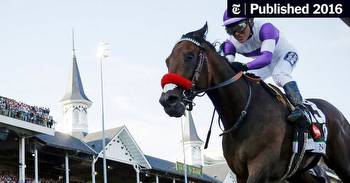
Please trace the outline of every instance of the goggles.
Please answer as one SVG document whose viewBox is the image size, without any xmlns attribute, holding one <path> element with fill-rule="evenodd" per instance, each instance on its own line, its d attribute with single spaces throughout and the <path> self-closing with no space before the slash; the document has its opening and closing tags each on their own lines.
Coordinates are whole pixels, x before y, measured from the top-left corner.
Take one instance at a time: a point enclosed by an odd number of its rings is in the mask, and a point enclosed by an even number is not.
<svg viewBox="0 0 350 183">
<path fill-rule="evenodd" d="M 230 35 L 234 35 L 237 32 L 241 32 L 245 30 L 245 29 L 248 25 L 248 21 L 244 20 L 245 21 L 241 21 L 235 24 L 230 25 L 225 28 L 227 33 Z"/>
</svg>

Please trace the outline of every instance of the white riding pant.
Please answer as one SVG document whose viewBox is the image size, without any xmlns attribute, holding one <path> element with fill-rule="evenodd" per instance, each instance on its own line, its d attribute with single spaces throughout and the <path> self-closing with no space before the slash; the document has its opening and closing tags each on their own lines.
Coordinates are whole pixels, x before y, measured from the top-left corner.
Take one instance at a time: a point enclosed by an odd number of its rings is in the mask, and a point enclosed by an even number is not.
<svg viewBox="0 0 350 183">
<path fill-rule="evenodd" d="M 291 51 L 286 51 L 283 53 L 279 55 L 273 56 L 272 62 L 268 65 L 262 68 L 254 70 L 249 70 L 248 72 L 256 75 L 260 77 L 264 80 L 271 76 L 274 81 L 278 86 L 282 87 L 287 83 L 291 81 L 294 81 L 291 74 L 296 65 L 298 61 L 298 56 L 297 52 L 295 50 Z"/>
</svg>

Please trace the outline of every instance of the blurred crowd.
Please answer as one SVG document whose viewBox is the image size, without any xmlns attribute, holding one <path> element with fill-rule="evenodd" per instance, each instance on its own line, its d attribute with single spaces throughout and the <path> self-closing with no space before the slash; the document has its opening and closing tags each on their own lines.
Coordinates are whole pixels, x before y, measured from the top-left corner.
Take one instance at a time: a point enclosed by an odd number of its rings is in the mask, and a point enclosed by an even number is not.
<svg viewBox="0 0 350 183">
<path fill-rule="evenodd" d="M 0 175 L 0 183 L 17 183 L 18 181 L 17 177 L 16 176 L 8 175 L 3 172 L 1 172 Z"/>
<path fill-rule="evenodd" d="M 12 175 L 0 175 L 0 183 L 18 183 L 18 178 L 16 176 Z M 40 178 L 39 183 L 63 183 L 63 181 L 58 181 L 51 179 L 41 179 Z M 35 182 L 34 179 L 30 178 L 26 178 L 25 183 L 33 183 Z"/>
<path fill-rule="evenodd" d="M 54 128 L 54 122 L 53 117 L 49 115 L 50 111 L 48 108 L 33 106 L 15 100 L 0 96 L 0 114 L 28 122 L 33 123 L 50 128 Z"/>
<path fill-rule="evenodd" d="M 4 171 L 0 172 L 0 183 L 18 183 L 18 177 L 6 171 L 7 172 Z M 47 179 L 43 178 L 39 180 L 39 183 L 63 183 L 63 180 L 59 181 L 60 180 Z M 33 183 L 35 182 L 33 178 L 26 178 L 25 183 Z"/>
</svg>

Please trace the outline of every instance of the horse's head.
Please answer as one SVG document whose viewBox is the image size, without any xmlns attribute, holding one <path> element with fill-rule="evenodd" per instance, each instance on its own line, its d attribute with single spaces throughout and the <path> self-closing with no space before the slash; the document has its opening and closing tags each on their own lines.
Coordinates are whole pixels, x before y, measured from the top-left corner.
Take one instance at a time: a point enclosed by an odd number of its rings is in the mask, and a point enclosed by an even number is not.
<svg viewBox="0 0 350 183">
<path fill-rule="evenodd" d="M 192 101 L 195 96 L 195 92 L 208 87 L 208 80 L 207 61 L 206 63 L 207 57 L 205 51 L 207 43 L 205 39 L 207 28 L 207 23 L 202 28 L 196 31 L 190 32 L 182 36 L 180 40 L 177 42 L 170 55 L 166 60 L 166 64 L 168 68 L 168 74 L 164 75 L 161 82 L 163 89 L 163 91 L 159 100 L 168 115 L 174 117 L 181 117 L 184 113 L 186 106 L 190 109 L 192 108 Z"/>
</svg>

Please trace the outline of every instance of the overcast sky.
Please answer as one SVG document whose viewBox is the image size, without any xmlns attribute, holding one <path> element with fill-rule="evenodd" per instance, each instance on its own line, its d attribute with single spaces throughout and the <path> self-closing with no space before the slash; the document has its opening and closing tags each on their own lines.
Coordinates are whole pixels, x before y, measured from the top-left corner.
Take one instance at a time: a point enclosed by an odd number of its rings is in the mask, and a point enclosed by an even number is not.
<svg viewBox="0 0 350 183">
<path fill-rule="evenodd" d="M 77 58 L 85 92 L 93 103 L 92 107 L 88 110 L 89 132 L 101 130 L 99 80 L 98 62 L 96 58 L 96 50 L 99 42 L 103 40 L 111 44 L 111 57 L 105 64 L 104 77 L 106 129 L 126 125 L 143 152 L 150 155 L 174 161 L 178 155 L 181 136 L 181 119 L 171 118 L 166 115 L 158 101 L 161 92 L 160 79 L 166 73 L 165 58 L 169 55 L 174 44 L 182 34 L 200 28 L 207 20 L 209 25 L 208 40 L 212 42 L 216 40 L 224 41 L 226 37 L 222 23 L 222 16 L 227 1 L 199 0 L 186 0 L 166 1 L 162 0 L 144 1 L 86 0 L 75 1 L 69 0 L 54 1 L 50 0 L 33 0 L 29 1 L 4 0 L 0 1 L 0 60 L 1 64 L 0 81 L 0 95 L 12 98 L 33 105 L 49 107 L 54 118 L 59 124 L 62 119 L 62 107 L 59 102 L 63 97 L 68 79 L 68 73 L 72 66 L 72 49 L 71 28 L 75 29 L 75 42 Z M 299 50 L 300 60 L 294 74 L 304 97 L 314 97 L 326 99 L 339 108 L 349 120 L 350 114 L 349 60 L 350 40 L 350 29 L 338 19 L 278 19 L 263 19 L 275 24 L 287 38 Z M 195 100 L 197 104 L 192 113 L 200 137 L 205 140 L 213 106 L 206 96 Z M 221 141 L 217 124 L 215 123 L 209 150 L 221 149 Z"/>
</svg>

